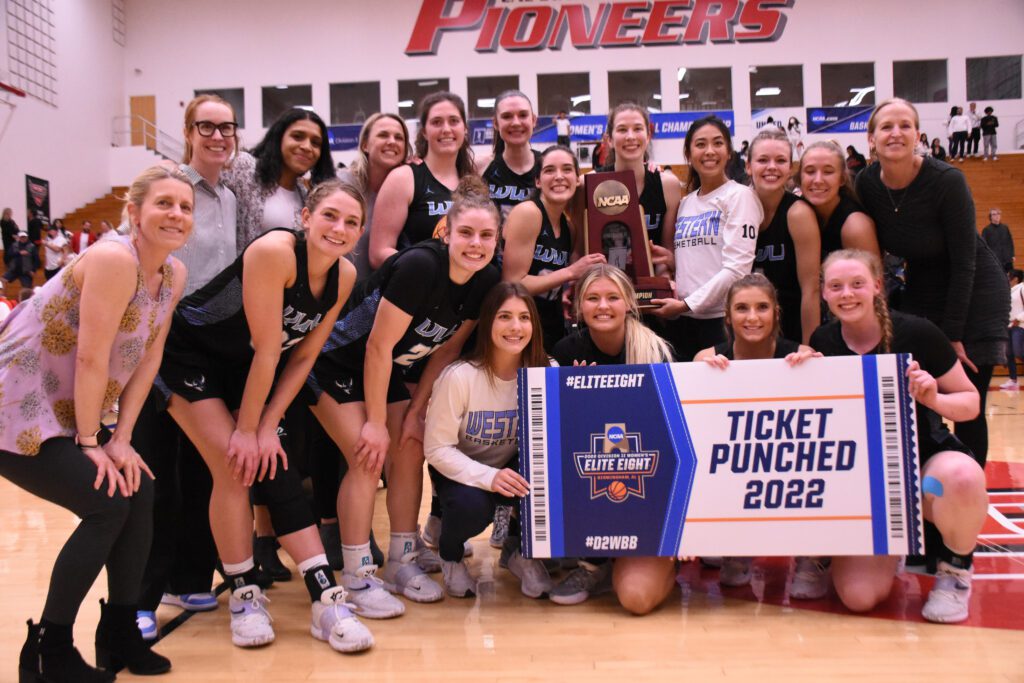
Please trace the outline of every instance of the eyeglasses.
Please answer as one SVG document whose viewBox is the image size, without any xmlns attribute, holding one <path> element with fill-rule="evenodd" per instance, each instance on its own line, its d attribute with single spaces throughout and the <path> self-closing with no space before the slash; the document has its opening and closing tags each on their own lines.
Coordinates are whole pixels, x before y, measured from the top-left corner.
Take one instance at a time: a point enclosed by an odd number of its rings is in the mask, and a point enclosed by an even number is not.
<svg viewBox="0 0 1024 683">
<path fill-rule="evenodd" d="M 234 137 L 238 126 L 237 122 L 223 122 L 219 124 L 209 121 L 195 121 L 193 125 L 202 137 L 212 137 L 215 130 L 220 132 L 221 136 L 225 138 Z"/>
</svg>

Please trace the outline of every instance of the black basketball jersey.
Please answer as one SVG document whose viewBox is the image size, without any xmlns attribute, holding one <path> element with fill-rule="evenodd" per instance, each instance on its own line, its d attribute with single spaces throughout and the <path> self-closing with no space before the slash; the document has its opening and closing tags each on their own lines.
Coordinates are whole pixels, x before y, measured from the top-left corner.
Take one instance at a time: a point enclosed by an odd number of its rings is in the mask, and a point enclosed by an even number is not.
<svg viewBox="0 0 1024 683">
<path fill-rule="evenodd" d="M 432 238 L 436 225 L 448 212 L 452 204 L 452 191 L 435 178 L 425 163 L 411 165 L 414 181 L 414 190 L 412 200 L 408 208 L 408 214 L 397 244 L 399 251 L 403 248 Z"/>
<path fill-rule="evenodd" d="M 777 359 L 784 359 L 787 355 L 798 351 L 800 344 L 784 337 L 780 337 L 776 339 L 775 351 L 772 358 Z M 733 342 L 727 341 L 714 346 L 715 353 L 725 356 L 728 360 L 735 360 Z"/>
<path fill-rule="evenodd" d="M 662 225 L 667 207 L 660 173 L 645 169 L 644 187 L 640 195 L 639 200 L 643 214 L 648 237 L 654 244 L 658 245 L 662 244 Z"/>
<path fill-rule="evenodd" d="M 243 304 L 244 250 L 234 262 L 201 288 L 180 301 L 174 313 L 165 349 L 165 355 L 186 354 L 193 357 L 200 354 L 212 360 L 232 365 L 249 364 L 253 356 L 252 339 Z M 285 231 L 295 236 L 296 278 L 294 284 L 284 291 L 281 350 L 288 350 L 319 325 L 325 313 L 336 304 L 338 296 L 339 263 L 332 264 L 322 295 L 319 300 L 310 292 L 307 259 L 307 247 L 304 233 L 285 228 L 276 228 L 259 237 L 246 247 L 274 232 Z M 258 277 L 259 273 L 250 273 L 249 277 Z"/>
<path fill-rule="evenodd" d="M 855 212 L 864 212 L 863 207 L 853 198 L 840 194 L 840 200 L 825 225 L 821 230 L 821 245 L 822 249 L 821 256 L 822 262 L 830 254 L 843 248 L 842 239 L 842 227 L 849 216 Z"/>
<path fill-rule="evenodd" d="M 565 214 L 561 213 L 559 236 L 555 235 L 548 213 L 540 198 L 531 198 L 541 213 L 541 226 L 536 240 L 534 254 L 528 271 L 528 275 L 541 275 L 567 267 L 572 250 L 572 238 L 569 223 Z M 549 291 L 534 295 L 544 334 L 545 344 L 548 348 L 562 337 L 565 329 L 561 303 L 561 287 L 557 287 Z"/>
<path fill-rule="evenodd" d="M 793 339 L 802 340 L 801 309 L 801 289 L 798 275 L 795 249 L 788 225 L 788 211 L 796 202 L 804 200 L 789 192 L 785 192 L 770 224 L 758 232 L 753 270 L 764 274 L 776 288 L 782 313 L 782 330 L 784 336 Z"/>
<path fill-rule="evenodd" d="M 477 320 L 484 295 L 501 279 L 497 270 L 492 264 L 474 274 L 467 283 L 460 285 L 450 281 L 447 246 L 438 241 L 427 241 L 392 255 L 370 277 L 356 285 L 317 361 L 316 367 L 335 363 L 361 373 L 368 338 L 372 329 L 381 300 L 385 299 L 412 317 L 408 329 L 392 350 L 394 364 L 407 368 L 425 359 L 453 335 L 465 320 Z"/>
<path fill-rule="evenodd" d="M 529 199 L 535 188 L 535 181 L 539 174 L 541 159 L 541 154 L 534 149 L 534 164 L 532 169 L 522 174 L 516 173 L 509 168 L 502 155 L 498 154 L 488 165 L 483 173 L 483 179 L 488 184 L 491 199 L 499 209 L 502 225 L 513 207 L 520 203 Z"/>
</svg>

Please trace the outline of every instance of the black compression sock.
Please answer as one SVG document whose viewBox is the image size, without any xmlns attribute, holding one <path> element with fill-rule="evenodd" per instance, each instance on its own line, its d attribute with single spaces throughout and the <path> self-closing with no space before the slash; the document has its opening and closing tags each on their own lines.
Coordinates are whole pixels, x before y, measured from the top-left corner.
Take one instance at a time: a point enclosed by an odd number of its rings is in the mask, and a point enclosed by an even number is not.
<svg viewBox="0 0 1024 683">
<path fill-rule="evenodd" d="M 938 555 L 939 559 L 958 569 L 967 570 L 971 569 L 973 561 L 973 550 L 970 554 L 963 555 L 956 553 L 943 544 L 939 547 Z"/>
<path fill-rule="evenodd" d="M 303 578 L 312 602 L 317 602 L 324 591 L 337 585 L 333 572 L 328 565 L 321 565 L 312 568 L 303 573 Z"/>
</svg>

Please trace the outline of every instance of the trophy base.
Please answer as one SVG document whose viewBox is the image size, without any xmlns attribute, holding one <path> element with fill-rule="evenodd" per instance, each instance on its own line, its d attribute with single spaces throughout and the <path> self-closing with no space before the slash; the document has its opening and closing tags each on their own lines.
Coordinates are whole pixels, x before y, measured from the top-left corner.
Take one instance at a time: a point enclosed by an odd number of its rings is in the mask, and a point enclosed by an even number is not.
<svg viewBox="0 0 1024 683">
<path fill-rule="evenodd" d="M 671 286 L 671 282 L 668 278 L 662 277 L 653 276 L 649 277 L 637 277 L 635 284 L 638 307 L 642 310 L 656 308 L 658 307 L 649 302 L 654 299 L 673 298 L 674 294 Z"/>
</svg>

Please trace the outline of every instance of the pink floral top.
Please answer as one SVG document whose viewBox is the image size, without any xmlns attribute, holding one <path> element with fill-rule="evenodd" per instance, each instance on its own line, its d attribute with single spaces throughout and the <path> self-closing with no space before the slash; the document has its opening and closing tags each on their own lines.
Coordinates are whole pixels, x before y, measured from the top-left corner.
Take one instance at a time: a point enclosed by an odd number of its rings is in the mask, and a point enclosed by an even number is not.
<svg viewBox="0 0 1024 683">
<path fill-rule="evenodd" d="M 73 395 L 81 292 L 73 279 L 73 268 L 84 255 L 78 256 L 56 277 L 37 289 L 32 298 L 17 307 L 0 325 L 0 450 L 29 456 L 38 454 L 41 444 L 50 438 L 75 436 L 77 430 Z M 163 322 L 172 310 L 172 266 L 169 258 L 161 267 L 163 278 L 156 300 L 148 294 L 140 265 L 135 295 L 125 310 L 111 349 L 106 391 L 103 400 L 103 412 L 110 410 L 146 352 L 156 339 Z M 110 238 L 128 248 L 138 263 L 137 252 L 128 237 Z"/>
</svg>

